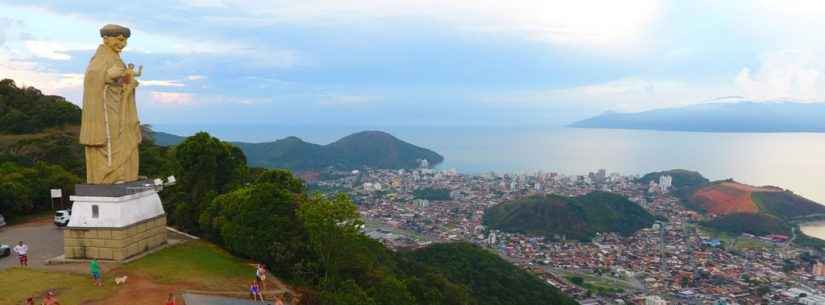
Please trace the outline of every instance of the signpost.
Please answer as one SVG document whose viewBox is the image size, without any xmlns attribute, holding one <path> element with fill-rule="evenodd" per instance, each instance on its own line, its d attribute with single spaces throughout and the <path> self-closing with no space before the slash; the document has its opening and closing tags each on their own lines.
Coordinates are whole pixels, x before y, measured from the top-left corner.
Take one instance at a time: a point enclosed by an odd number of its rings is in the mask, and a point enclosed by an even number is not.
<svg viewBox="0 0 825 305">
<path fill-rule="evenodd" d="M 60 198 L 60 204 L 61 210 L 63 207 L 63 202 L 62 189 L 52 189 L 50 190 L 51 196 L 52 210 L 55 210 L 54 203 L 54 199 L 56 198 Z"/>
</svg>

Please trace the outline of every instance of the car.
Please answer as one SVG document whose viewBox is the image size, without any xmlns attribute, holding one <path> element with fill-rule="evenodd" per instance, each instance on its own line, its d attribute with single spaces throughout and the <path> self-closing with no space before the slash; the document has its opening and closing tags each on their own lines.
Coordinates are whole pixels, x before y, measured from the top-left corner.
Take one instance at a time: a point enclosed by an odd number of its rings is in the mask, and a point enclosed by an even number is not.
<svg viewBox="0 0 825 305">
<path fill-rule="evenodd" d="M 63 227 L 67 225 L 69 223 L 71 215 L 71 211 L 72 210 L 69 209 L 65 210 L 60 210 L 56 211 L 54 219 L 54 224 L 59 227 Z"/>
<path fill-rule="evenodd" d="M 11 255 L 11 248 L 9 245 L 1 244 L 0 245 L 0 257 L 6 257 Z"/>
<path fill-rule="evenodd" d="M 1 214 L 0 216 L 0 228 L 4 227 L 5 225 L 6 227 L 6 223 L 4 218 Z"/>
</svg>

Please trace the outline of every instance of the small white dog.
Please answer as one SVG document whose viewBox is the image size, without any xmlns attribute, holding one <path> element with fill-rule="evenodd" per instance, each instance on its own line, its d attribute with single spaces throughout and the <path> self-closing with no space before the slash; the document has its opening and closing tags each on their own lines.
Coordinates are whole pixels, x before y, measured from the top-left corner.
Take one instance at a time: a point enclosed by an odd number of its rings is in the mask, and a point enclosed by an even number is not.
<svg viewBox="0 0 825 305">
<path fill-rule="evenodd" d="M 129 277 L 125 275 L 120 277 L 115 277 L 114 280 L 116 285 L 126 284 L 128 278 Z"/>
</svg>

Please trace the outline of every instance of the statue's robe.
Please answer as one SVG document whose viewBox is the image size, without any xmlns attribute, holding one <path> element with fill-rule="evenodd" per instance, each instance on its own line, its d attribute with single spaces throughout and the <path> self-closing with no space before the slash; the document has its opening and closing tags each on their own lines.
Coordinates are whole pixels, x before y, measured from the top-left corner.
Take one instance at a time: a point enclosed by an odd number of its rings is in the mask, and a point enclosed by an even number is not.
<svg viewBox="0 0 825 305">
<path fill-rule="evenodd" d="M 80 138 L 80 142 L 85 148 L 87 183 L 94 184 L 110 184 L 120 182 L 137 181 L 139 164 L 138 147 L 142 139 L 135 101 L 134 89 L 137 85 L 136 81 L 127 77 L 121 77 L 126 68 L 119 54 L 101 44 L 90 62 L 85 73 L 83 97 L 83 106 Z"/>
</svg>

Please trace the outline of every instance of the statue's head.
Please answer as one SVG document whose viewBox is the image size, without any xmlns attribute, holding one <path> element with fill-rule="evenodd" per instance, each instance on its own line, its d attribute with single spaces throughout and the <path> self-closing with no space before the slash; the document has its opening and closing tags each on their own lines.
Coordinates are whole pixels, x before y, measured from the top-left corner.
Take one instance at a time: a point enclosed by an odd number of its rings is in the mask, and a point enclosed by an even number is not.
<svg viewBox="0 0 825 305">
<path fill-rule="evenodd" d="M 120 53 L 122 49 L 126 47 L 128 38 L 130 37 L 131 33 L 129 28 L 118 25 L 108 24 L 100 29 L 100 34 L 103 39 L 103 44 L 114 51 Z"/>
</svg>

